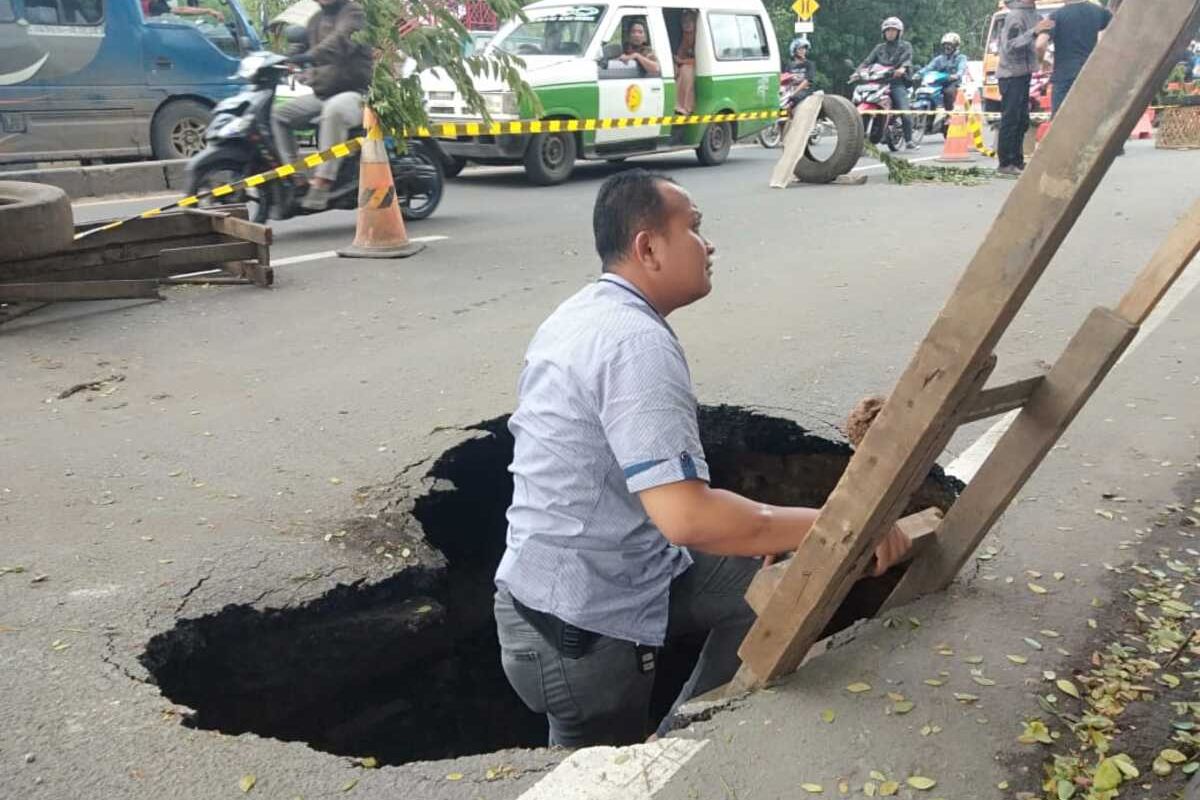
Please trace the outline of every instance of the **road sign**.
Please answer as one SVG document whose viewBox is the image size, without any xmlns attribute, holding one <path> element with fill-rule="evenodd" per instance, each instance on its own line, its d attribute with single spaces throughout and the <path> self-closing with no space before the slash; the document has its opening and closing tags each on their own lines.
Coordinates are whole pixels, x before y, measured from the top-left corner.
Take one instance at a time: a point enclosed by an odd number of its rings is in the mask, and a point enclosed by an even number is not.
<svg viewBox="0 0 1200 800">
<path fill-rule="evenodd" d="M 791 7 L 799 18 L 804 21 L 811 20 L 812 17 L 821 6 L 816 0 L 795 0 Z"/>
<path fill-rule="evenodd" d="M 794 33 L 800 34 L 801 33 L 813 33 L 815 29 L 814 22 L 812 21 L 803 21 L 797 20 L 794 24 Z"/>
</svg>

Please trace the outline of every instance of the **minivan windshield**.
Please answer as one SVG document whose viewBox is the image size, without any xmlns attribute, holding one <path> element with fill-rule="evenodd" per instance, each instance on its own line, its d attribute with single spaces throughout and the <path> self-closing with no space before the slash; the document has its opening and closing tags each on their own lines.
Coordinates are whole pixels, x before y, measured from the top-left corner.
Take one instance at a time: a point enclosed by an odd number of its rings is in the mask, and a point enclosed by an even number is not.
<svg viewBox="0 0 1200 800">
<path fill-rule="evenodd" d="M 529 19 L 514 29 L 496 43 L 497 48 L 507 53 L 518 56 L 582 56 L 596 33 L 605 8 L 603 5 L 578 5 L 543 9 L 527 12 Z"/>
<path fill-rule="evenodd" d="M 168 24 L 189 24 L 194 26 L 221 51 L 235 59 L 241 55 L 240 39 L 236 34 L 238 27 L 237 15 L 225 0 L 148 0 L 142 0 L 143 14 L 149 24 L 163 23 Z"/>
</svg>

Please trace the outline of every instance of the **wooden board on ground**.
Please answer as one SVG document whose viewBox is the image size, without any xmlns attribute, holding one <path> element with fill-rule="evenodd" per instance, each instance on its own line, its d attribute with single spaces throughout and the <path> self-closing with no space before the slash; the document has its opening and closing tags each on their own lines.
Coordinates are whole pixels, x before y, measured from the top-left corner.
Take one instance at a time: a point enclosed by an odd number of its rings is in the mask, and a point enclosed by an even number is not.
<svg viewBox="0 0 1200 800">
<path fill-rule="evenodd" d="M 1014 187 L 986 237 L 847 468 L 740 649 L 743 665 L 738 684 L 762 685 L 797 667 L 865 566 L 878 542 L 898 517 L 918 478 L 927 472 L 959 419 L 971 406 L 992 351 L 1071 228 L 1169 68 L 1176 40 L 1200 17 L 1200 0 L 1160 0 L 1152 5 L 1131 3 L 1120 11 L 1078 79 L 1075 94 L 1090 101 L 1066 104 L 1038 154 Z M 1035 388 L 1030 403 L 1053 385 L 1047 382 Z"/>
<path fill-rule="evenodd" d="M 784 144 L 780 158 L 772 172 L 770 183 L 771 188 L 787 188 L 794 178 L 794 172 L 796 165 L 806 152 L 810 135 L 818 117 L 823 103 L 824 93 L 817 91 L 797 105 L 785 130 Z"/>
</svg>

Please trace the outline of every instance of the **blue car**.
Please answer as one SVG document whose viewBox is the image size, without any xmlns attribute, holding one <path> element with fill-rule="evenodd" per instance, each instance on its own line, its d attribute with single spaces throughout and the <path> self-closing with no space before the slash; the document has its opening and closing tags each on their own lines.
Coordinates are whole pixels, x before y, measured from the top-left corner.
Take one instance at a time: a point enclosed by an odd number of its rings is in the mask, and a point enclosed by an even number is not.
<svg viewBox="0 0 1200 800">
<path fill-rule="evenodd" d="M 0 0 L 0 163 L 71 159 L 188 158 L 203 149 L 203 133 L 214 104 L 242 89 L 235 75 L 241 55 L 263 47 L 238 0 L 98 0 Z"/>
</svg>

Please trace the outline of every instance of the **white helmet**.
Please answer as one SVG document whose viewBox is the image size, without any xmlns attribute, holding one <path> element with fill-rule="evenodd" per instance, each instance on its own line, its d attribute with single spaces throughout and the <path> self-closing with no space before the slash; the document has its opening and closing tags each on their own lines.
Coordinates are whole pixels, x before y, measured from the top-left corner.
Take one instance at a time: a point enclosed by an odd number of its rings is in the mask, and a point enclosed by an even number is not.
<svg viewBox="0 0 1200 800">
<path fill-rule="evenodd" d="M 900 18 L 893 16 L 884 20 L 881 26 L 881 33 L 885 32 L 889 29 L 893 29 L 898 31 L 902 35 L 904 31 L 904 23 Z"/>
<path fill-rule="evenodd" d="M 957 49 L 961 44 L 961 37 L 956 32 L 948 32 L 942 37 L 941 42 L 942 45 L 949 44 Z"/>
</svg>

